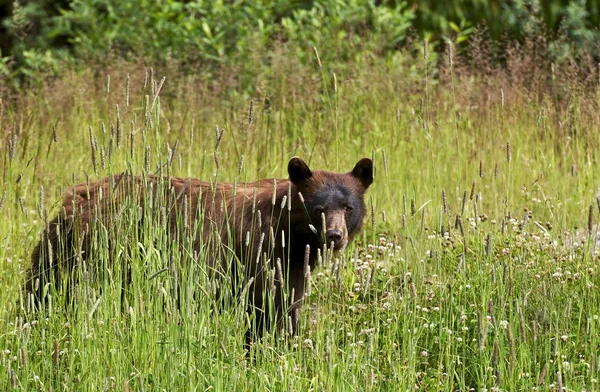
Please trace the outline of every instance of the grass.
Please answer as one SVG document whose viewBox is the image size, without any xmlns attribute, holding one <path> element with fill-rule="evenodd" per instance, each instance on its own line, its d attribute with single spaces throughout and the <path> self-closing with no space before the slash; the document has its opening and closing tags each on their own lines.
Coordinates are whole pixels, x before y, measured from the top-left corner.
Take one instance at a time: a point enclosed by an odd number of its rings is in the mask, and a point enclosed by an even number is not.
<svg viewBox="0 0 600 392">
<path fill-rule="evenodd" d="M 428 59 L 400 54 L 384 64 L 368 62 L 340 73 L 323 63 L 310 70 L 282 58 L 256 82 L 256 96 L 248 97 L 229 87 L 231 74 L 212 80 L 174 75 L 162 83 L 160 77 L 138 68 L 116 67 L 95 78 L 87 71 L 74 71 L 46 86 L 4 101 L 0 124 L 2 135 L 2 219 L 0 223 L 0 290 L 4 295 L 0 310 L 0 387 L 4 390 L 465 390 L 597 390 L 600 309 L 597 237 L 600 135 L 594 108 L 598 101 L 595 91 L 580 91 L 574 78 L 555 81 L 549 90 L 535 89 L 527 75 L 493 72 L 484 78 L 466 68 L 435 66 L 435 52 Z M 176 307 L 168 274 L 159 273 L 169 264 L 165 233 L 155 224 L 136 234 L 126 219 L 122 247 L 133 237 L 143 245 L 127 259 L 118 247 L 109 252 L 99 231 L 96 262 L 101 265 L 115 258 L 121 261 L 113 273 L 129 262 L 133 280 L 122 303 L 119 281 L 106 274 L 76 288 L 74 308 L 65 310 L 65 297 L 59 291 L 46 311 L 33 316 L 18 308 L 29 258 L 46 220 L 57 212 L 62 192 L 73 184 L 125 171 L 140 173 L 161 167 L 172 175 L 234 182 L 284 176 L 288 159 L 295 154 L 305 158 L 311 167 L 346 171 L 362 156 L 374 156 L 377 177 L 366 198 L 369 210 L 364 231 L 346 252 L 312 273 L 311 294 L 302 310 L 300 336 L 286 339 L 268 334 L 257 346 L 251 363 L 242 351 L 246 321 L 239 303 L 217 313 L 209 294 L 214 287 L 198 267 L 185 272 L 186 304 Z"/>
</svg>

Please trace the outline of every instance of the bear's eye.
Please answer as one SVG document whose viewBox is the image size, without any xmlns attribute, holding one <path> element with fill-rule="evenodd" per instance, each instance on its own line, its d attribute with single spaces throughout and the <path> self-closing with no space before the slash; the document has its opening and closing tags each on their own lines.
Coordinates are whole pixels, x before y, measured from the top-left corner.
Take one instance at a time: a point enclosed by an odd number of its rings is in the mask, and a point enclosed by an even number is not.
<svg viewBox="0 0 600 392">
<path fill-rule="evenodd" d="M 317 206 L 316 208 L 315 206 L 315 213 L 317 213 L 319 215 L 325 212 L 326 211 L 325 207 L 321 206 Z"/>
<path fill-rule="evenodd" d="M 348 205 L 345 205 L 344 208 L 347 213 L 349 213 L 353 211 L 353 210 L 352 206 Z"/>
</svg>

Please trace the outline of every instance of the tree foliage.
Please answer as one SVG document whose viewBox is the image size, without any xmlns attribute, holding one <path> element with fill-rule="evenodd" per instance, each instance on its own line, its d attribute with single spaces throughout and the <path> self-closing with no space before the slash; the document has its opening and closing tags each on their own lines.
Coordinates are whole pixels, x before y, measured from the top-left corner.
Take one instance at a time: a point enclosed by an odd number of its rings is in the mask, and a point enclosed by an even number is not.
<svg viewBox="0 0 600 392">
<path fill-rule="evenodd" d="M 148 0 L 34 0 L 26 2 L 18 0 L 0 0 L 0 75 L 8 79 L 36 78 L 43 74 L 59 72 L 62 64 L 80 61 L 100 61 L 109 54 L 127 58 L 151 59 L 156 63 L 174 61 L 184 64 L 198 64 L 211 65 L 227 63 L 244 64 L 248 59 L 277 44 L 284 44 L 304 62 L 310 54 L 312 46 L 318 47 L 324 57 L 336 61 L 351 61 L 358 51 L 367 51 L 379 56 L 388 54 L 404 45 L 410 35 L 422 36 L 431 41 L 449 41 L 458 45 L 466 43 L 476 27 L 485 26 L 492 38 L 518 40 L 537 35 L 549 36 L 554 55 L 578 57 L 593 52 L 600 42 L 600 34 L 595 26 L 600 23 L 599 0 L 556 1 L 520 0 L 463 0 L 444 2 L 432 0 L 416 1 L 372 0 L 254 0 L 164 0 L 159 2 Z"/>
</svg>

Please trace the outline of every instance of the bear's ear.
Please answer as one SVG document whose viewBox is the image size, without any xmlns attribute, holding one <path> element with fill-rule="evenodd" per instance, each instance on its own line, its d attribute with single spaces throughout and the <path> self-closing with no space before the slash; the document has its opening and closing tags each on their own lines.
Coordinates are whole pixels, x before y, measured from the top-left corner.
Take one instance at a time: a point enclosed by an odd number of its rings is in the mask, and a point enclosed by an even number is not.
<svg viewBox="0 0 600 392">
<path fill-rule="evenodd" d="M 299 184 L 307 180 L 313 176 L 312 172 L 306 163 L 301 159 L 297 157 L 293 157 L 289 162 L 288 167 L 288 172 L 290 180 L 295 184 Z"/>
<path fill-rule="evenodd" d="M 357 163 L 351 173 L 352 176 L 356 178 L 361 182 L 366 190 L 373 182 L 373 163 L 371 159 L 367 158 L 363 158 Z"/>
</svg>

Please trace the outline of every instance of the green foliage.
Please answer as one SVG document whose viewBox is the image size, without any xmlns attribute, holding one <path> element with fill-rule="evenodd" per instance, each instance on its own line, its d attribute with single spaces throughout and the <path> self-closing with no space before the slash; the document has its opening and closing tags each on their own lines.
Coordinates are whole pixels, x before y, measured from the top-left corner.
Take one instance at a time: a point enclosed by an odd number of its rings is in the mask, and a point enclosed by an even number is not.
<svg viewBox="0 0 600 392">
<path fill-rule="evenodd" d="M 594 19 L 598 12 L 593 13 L 586 7 L 587 3 L 585 0 L 571 1 L 561 12 L 561 21 L 558 39 L 554 41 L 550 44 L 552 53 L 557 57 L 561 59 L 578 58 L 589 56 L 596 56 L 600 47 L 600 32 L 598 29 L 598 24 L 594 24 Z"/>
<path fill-rule="evenodd" d="M 350 61 L 359 53 L 370 51 L 379 54 L 383 54 L 398 48 L 405 38 L 414 18 L 414 14 L 403 1 L 395 5 L 385 2 L 381 5 L 376 5 L 374 1 L 348 0 L 350 1 L 332 1 L 314 2 L 312 7 L 308 9 L 293 9 L 291 15 L 282 19 L 281 23 L 283 40 L 291 42 L 298 52 L 298 56 L 306 58 L 306 46 L 318 48 L 323 60 L 328 60 L 332 62 L 345 62 Z"/>
<path fill-rule="evenodd" d="M 49 70 L 54 70 L 60 48 L 68 50 L 72 59 L 101 61 L 109 52 L 121 57 L 148 59 L 157 64 L 173 61 L 186 64 L 218 64 L 222 63 L 251 64 L 257 69 L 263 66 L 263 62 L 248 63 L 253 57 L 264 52 L 268 46 L 283 42 L 293 46 L 305 62 L 307 58 L 304 54 L 312 46 L 319 47 L 333 59 L 349 60 L 361 46 L 380 54 L 395 48 L 403 41 L 414 16 L 404 3 L 376 5 L 375 1 L 341 0 L 301 3 L 282 1 L 242 1 L 232 4 L 226 0 L 212 1 L 201 0 L 189 1 L 168 0 L 159 2 L 147 0 L 127 1 L 101 0 L 73 0 L 63 4 L 60 10 L 48 9 L 40 2 L 33 2 L 24 8 L 15 2 L 12 21 L 4 21 L 9 31 L 18 41 L 11 54 L 19 73 L 26 76 L 40 72 L 39 66 L 44 60 Z M 35 26 L 37 34 L 29 34 L 27 26 Z"/>
<path fill-rule="evenodd" d="M 103 0 L 92 1 L 86 0 L 73 0 L 69 9 L 63 12 L 53 33 L 67 36 L 77 55 L 88 57 L 115 50 L 124 55 L 132 54 L 163 60 L 173 58 L 184 60 L 210 59 L 216 61 L 223 61 L 235 51 L 243 52 L 251 49 L 247 46 L 255 42 L 254 37 L 268 38 L 272 27 L 269 23 L 272 17 L 270 2 L 259 1 L 232 6 L 223 1 L 198 1 L 186 2 L 171 0 L 159 2 L 142 0 L 130 2 Z"/>
<path fill-rule="evenodd" d="M 105 62 L 111 58 L 142 59 L 158 66 L 175 63 L 188 65 L 190 69 L 211 70 L 220 65 L 242 65 L 238 71 L 240 77 L 247 78 L 270 66 L 268 58 L 269 49 L 284 43 L 301 62 L 311 61 L 313 45 L 326 61 L 340 65 L 358 60 L 358 52 L 386 58 L 408 42 L 407 37 L 416 33 L 432 42 L 447 41 L 464 48 L 475 29 L 485 26 L 492 38 L 522 41 L 543 36 L 549 41 L 548 54 L 561 59 L 570 58 L 578 59 L 597 52 L 600 34 L 595 27 L 600 23 L 597 1 L 580 0 L 576 2 L 527 0 L 498 1 L 466 0 L 447 2 L 428 0 L 418 2 L 387 0 L 323 0 L 291 1 L 166 0 L 158 2 L 147 0 L 124 1 L 108 0 L 37 0 L 24 3 L 17 0 L 12 3 L 11 12 L 0 22 L 0 31 L 6 34 L 0 42 L 4 58 L 0 67 L 0 76 L 19 85 L 20 79 L 41 80 L 44 74 L 55 74 L 66 66 L 80 62 Z"/>
</svg>

